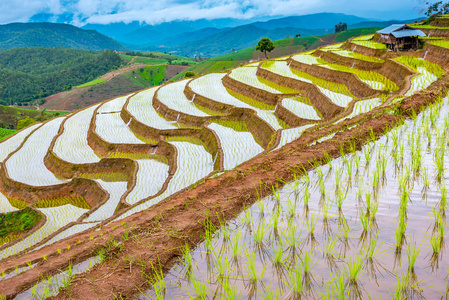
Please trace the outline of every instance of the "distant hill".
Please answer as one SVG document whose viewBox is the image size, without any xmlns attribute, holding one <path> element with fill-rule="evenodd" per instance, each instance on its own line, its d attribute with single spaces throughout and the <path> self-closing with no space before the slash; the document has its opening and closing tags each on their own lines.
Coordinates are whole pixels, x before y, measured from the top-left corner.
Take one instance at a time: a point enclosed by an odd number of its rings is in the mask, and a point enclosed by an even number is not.
<svg viewBox="0 0 449 300">
<path fill-rule="evenodd" d="M 338 24 L 339 22 L 346 23 L 349 25 L 362 22 L 371 21 L 368 19 L 359 17 L 352 15 L 348 15 L 340 13 L 318 13 L 314 14 L 299 16 L 292 16 L 283 18 L 275 19 L 264 22 L 259 22 L 251 23 L 251 25 L 266 29 L 280 28 L 291 27 L 307 29 L 323 29 L 334 28 L 335 24 Z"/>
<path fill-rule="evenodd" d="M 404 24 L 413 23 L 416 21 L 420 21 L 420 17 L 415 19 L 403 20 L 399 20 L 379 21 L 369 21 L 357 23 L 349 25 L 348 24 L 348 28 L 368 27 L 383 27 L 381 28 L 387 27 L 393 24 Z"/>
<path fill-rule="evenodd" d="M 73 48 L 88 50 L 103 50 L 108 49 L 122 51 L 128 50 L 115 40 L 96 31 L 90 30 L 85 30 L 68 24 L 48 23 L 10 23 L 12 24 L 0 25 L 0 49 L 8 49 L 22 47 L 43 47 L 52 48 L 56 47 Z"/>
<path fill-rule="evenodd" d="M 177 21 L 167 22 L 155 25 L 141 24 L 134 22 L 128 24 L 120 23 L 115 23 L 107 25 L 88 24 L 82 27 L 88 29 L 94 29 L 114 38 L 118 41 L 125 44 L 134 45 L 135 50 L 141 50 L 143 46 L 153 45 L 156 46 L 170 46 L 174 45 L 172 41 L 184 34 L 184 38 L 179 41 L 176 45 L 206 37 L 205 32 L 200 30 L 207 28 L 213 28 L 217 29 L 232 28 L 248 25 L 252 25 L 267 30 L 273 30 L 279 28 L 325 29 L 334 28 L 334 25 L 340 22 L 345 22 L 351 24 L 370 20 L 365 18 L 337 13 L 319 13 L 307 15 L 278 18 L 263 21 L 251 19 L 249 20 L 240 20 L 231 18 L 214 20 L 208 20 L 202 19 L 194 21 Z M 200 33 L 200 36 L 195 36 L 195 33 Z"/>
<path fill-rule="evenodd" d="M 7 105 L 15 104 L 18 105 L 38 105 L 44 97 L 66 90 L 94 79 L 103 74 L 118 68 L 124 63 L 121 57 L 116 53 L 110 50 L 101 51 L 95 52 L 78 49 L 31 47 L 31 48 L 26 47 L 3 50 L 0 51 L 0 104 Z"/>
<path fill-rule="evenodd" d="M 204 56 L 212 57 L 229 53 L 233 50 L 240 50 L 255 45 L 261 38 L 266 37 L 275 40 L 286 38 L 287 36 L 292 37 L 299 33 L 303 36 L 322 35 L 330 32 L 330 29 L 306 29 L 287 27 L 289 28 L 278 28 L 270 30 L 261 28 L 253 25 L 246 25 L 233 28 L 189 42 L 176 46 L 164 48 L 166 51 L 186 56 L 192 56 L 196 54 L 200 54 Z M 146 50 L 152 49 L 152 47 L 148 47 Z"/>
</svg>

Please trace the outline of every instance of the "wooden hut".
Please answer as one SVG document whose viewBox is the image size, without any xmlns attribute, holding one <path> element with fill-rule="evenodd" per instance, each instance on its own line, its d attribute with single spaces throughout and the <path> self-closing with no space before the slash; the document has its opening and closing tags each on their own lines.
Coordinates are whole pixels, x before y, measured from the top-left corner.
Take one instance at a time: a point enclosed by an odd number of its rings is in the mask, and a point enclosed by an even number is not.
<svg viewBox="0 0 449 300">
<path fill-rule="evenodd" d="M 405 24 L 395 24 L 378 31 L 377 31 L 381 36 L 381 40 L 387 47 L 389 49 L 396 51 L 398 51 L 418 48 L 420 42 L 418 37 L 422 37 L 426 36 L 422 31 L 411 27 Z"/>
</svg>

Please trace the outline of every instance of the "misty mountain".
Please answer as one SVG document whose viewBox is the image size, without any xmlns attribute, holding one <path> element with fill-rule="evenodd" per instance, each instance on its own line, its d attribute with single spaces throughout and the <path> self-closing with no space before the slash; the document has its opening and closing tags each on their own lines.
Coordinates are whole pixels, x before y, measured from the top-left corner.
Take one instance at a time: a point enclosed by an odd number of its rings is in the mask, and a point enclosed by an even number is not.
<svg viewBox="0 0 449 300">
<path fill-rule="evenodd" d="M 289 27 L 287 28 L 278 28 L 270 30 L 265 29 L 252 25 L 244 25 L 233 28 L 199 39 L 187 42 L 177 46 L 169 47 L 164 47 L 164 51 L 187 56 L 192 56 L 196 54 L 200 54 L 203 56 L 216 56 L 228 53 L 230 53 L 233 49 L 238 50 L 253 46 L 263 37 L 267 37 L 274 40 L 295 36 L 297 34 L 301 34 L 301 36 L 322 35 L 333 31 L 329 29 L 305 29 Z M 141 50 L 155 50 L 155 47 L 149 47 Z"/>
<path fill-rule="evenodd" d="M 50 23 L 11 23 L 4 25 L 0 25 L 0 49 L 6 49 L 22 47 L 43 47 L 52 48 L 56 47 L 73 48 L 89 50 L 102 50 L 107 49 L 125 51 L 128 49 L 111 38 L 92 30 L 85 30 L 68 24 Z"/>
</svg>

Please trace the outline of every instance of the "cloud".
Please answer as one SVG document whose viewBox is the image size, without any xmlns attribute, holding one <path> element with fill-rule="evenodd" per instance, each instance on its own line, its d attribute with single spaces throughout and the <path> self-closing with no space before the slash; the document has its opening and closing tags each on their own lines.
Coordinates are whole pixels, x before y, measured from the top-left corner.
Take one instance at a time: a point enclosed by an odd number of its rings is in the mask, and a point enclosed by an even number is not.
<svg viewBox="0 0 449 300">
<path fill-rule="evenodd" d="M 35 14 L 43 13 L 57 15 L 70 13 L 74 15 L 73 24 L 80 25 L 87 23 L 107 24 L 115 22 L 128 22 L 137 21 L 152 24 L 176 20 L 187 20 L 208 19 L 229 18 L 246 19 L 263 16 L 278 16 L 299 15 L 320 12 L 340 12 L 350 14 L 360 14 L 367 17 L 382 16 L 383 20 L 395 15 L 391 11 L 405 11 L 404 14 L 410 14 L 410 1 L 400 0 L 395 1 L 387 0 L 370 1 L 366 0 L 245 0 L 241 1 L 233 0 L 160 0 L 156 1 L 142 0 L 30 0 L 16 1 L 0 1 L 0 23 L 6 23 L 16 21 L 26 21 Z M 415 0 L 415 6 L 422 0 Z"/>
</svg>

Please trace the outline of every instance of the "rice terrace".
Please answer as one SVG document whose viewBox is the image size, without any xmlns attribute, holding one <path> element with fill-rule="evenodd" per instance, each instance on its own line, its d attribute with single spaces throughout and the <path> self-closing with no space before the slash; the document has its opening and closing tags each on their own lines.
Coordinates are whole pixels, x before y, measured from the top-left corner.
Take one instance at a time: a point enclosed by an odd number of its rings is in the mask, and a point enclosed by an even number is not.
<svg viewBox="0 0 449 300">
<path fill-rule="evenodd" d="M 292 55 L 252 62 L 221 73 L 214 73 L 167 83 L 115 98 L 24 128 L 0 143 L 0 299 L 404 299 L 446 299 L 449 292 L 448 227 L 445 213 L 449 206 L 449 74 L 449 15 L 440 15 L 428 21 L 408 25 L 425 33 L 419 40 L 424 46 L 416 51 L 390 51 L 381 40 L 381 34 L 366 35 Z"/>
</svg>

